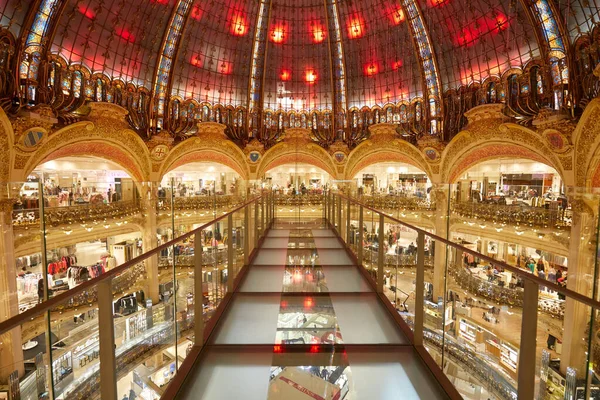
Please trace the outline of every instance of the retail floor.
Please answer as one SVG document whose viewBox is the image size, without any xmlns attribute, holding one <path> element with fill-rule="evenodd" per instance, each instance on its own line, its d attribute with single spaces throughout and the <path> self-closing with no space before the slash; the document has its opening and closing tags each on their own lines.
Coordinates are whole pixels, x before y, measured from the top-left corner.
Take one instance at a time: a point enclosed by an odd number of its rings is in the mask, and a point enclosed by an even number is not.
<svg viewBox="0 0 600 400">
<path fill-rule="evenodd" d="M 268 235 L 207 345 L 204 355 L 186 382 L 179 399 L 396 399 L 401 392 L 403 399 L 441 399 L 446 397 L 390 315 L 334 234 L 318 220 L 298 221 L 277 220 Z"/>
</svg>

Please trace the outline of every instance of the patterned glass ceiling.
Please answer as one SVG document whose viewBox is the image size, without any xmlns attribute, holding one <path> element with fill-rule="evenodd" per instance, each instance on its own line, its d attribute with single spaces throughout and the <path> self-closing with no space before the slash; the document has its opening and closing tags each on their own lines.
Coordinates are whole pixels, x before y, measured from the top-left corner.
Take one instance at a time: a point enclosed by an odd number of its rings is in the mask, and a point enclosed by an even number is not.
<svg viewBox="0 0 600 400">
<path fill-rule="evenodd" d="M 531 60 L 543 56 L 546 37 L 536 25 L 547 25 L 548 30 L 563 25 L 570 42 L 591 31 L 600 18 L 598 8 L 600 0 L 393 0 L 195 0 L 183 20 L 178 43 L 169 59 L 168 84 L 172 94 L 184 98 L 236 106 L 247 106 L 250 98 L 260 98 L 264 107 L 275 109 L 332 109 L 336 97 L 342 108 L 382 105 L 423 96 L 423 55 L 429 50 L 422 40 L 428 33 L 443 90 L 482 81 L 491 76 L 498 76 L 513 67 L 522 67 Z M 49 51 L 63 57 L 68 64 L 81 64 L 93 72 L 152 90 L 158 62 L 173 14 L 181 0 L 5 0 L 0 2 L 0 23 L 17 38 L 26 37 L 36 14 L 45 2 L 52 1 L 55 5 L 44 36 L 50 42 Z M 257 24 L 260 20 L 266 25 L 266 36 L 257 35 Z M 539 10 L 555 11 L 555 20 L 546 20 Z M 421 19 L 411 25 L 406 17 L 412 13 Z M 252 84 L 250 77 L 252 67 L 256 72 L 257 80 Z M 267 12 L 261 20 L 258 15 L 262 4 Z M 253 49 L 267 57 L 263 59 L 252 55 Z M 256 37 L 263 37 L 263 43 L 253 45 Z M 415 28 L 424 30 L 414 37 Z"/>
</svg>

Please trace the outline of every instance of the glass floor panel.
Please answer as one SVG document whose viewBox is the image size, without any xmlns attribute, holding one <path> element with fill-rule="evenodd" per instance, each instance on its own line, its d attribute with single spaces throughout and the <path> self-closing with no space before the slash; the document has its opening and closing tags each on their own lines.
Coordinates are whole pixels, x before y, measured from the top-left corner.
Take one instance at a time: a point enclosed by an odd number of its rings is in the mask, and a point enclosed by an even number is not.
<svg viewBox="0 0 600 400">
<path fill-rule="evenodd" d="M 190 400 L 312 400 L 369 400 L 416 399 L 439 400 L 448 398 L 422 362 L 411 346 L 388 346 L 384 348 L 346 346 L 342 351 L 334 348 L 313 350 L 314 346 L 304 352 L 289 351 L 271 347 L 249 348 L 245 346 L 207 346 L 206 353 L 186 380 L 186 385 L 177 399 Z"/>
<path fill-rule="evenodd" d="M 283 292 L 308 292 L 315 293 L 328 292 L 329 290 L 327 281 L 322 267 L 316 266 L 286 266 L 283 277 Z M 251 269 L 249 273 L 253 272 Z"/>
<path fill-rule="evenodd" d="M 313 229 L 312 232 L 313 237 L 336 237 L 335 233 L 332 230 L 328 229 Z"/>
<path fill-rule="evenodd" d="M 266 400 L 269 389 L 269 376 L 273 357 L 271 352 L 267 352 L 263 350 L 244 347 L 230 347 L 225 349 L 209 347 L 207 348 L 205 357 L 198 362 L 194 371 L 186 378 L 186 385 L 178 395 L 177 399 L 202 400 L 237 400 L 241 399 L 248 400 Z"/>
<path fill-rule="evenodd" d="M 216 336 L 214 340 L 215 344 L 272 344 L 275 340 L 276 327 L 280 306 L 280 294 L 266 294 L 256 295 L 240 293 L 235 295 L 227 311 L 221 318 Z"/>
<path fill-rule="evenodd" d="M 354 349 L 350 346 L 347 350 L 347 355 L 353 378 L 354 399 L 362 399 L 395 400 L 444 399 L 448 398 L 445 393 L 421 360 L 415 349 L 410 346 L 404 346 L 380 348 L 371 347 L 364 349 Z"/>
<path fill-rule="evenodd" d="M 270 292 L 279 293 L 283 291 L 284 279 L 284 266 L 257 266 L 255 265 L 250 268 L 239 290 L 241 292 Z"/>
<path fill-rule="evenodd" d="M 288 251 L 286 247 L 281 249 L 260 249 L 257 254 L 253 261 L 253 265 L 271 265 L 282 266 L 287 264 L 287 255 Z"/>
<path fill-rule="evenodd" d="M 177 399 L 273 400 L 446 399 L 446 396 L 378 297 L 331 230 L 307 228 L 305 224 L 284 221 L 277 226 L 289 228 L 270 231 L 241 285 L 218 322 L 214 333 L 179 394 Z M 311 222 L 318 227 L 321 221 Z"/>
<path fill-rule="evenodd" d="M 344 248 L 339 250 L 334 249 L 332 250 L 318 250 L 318 254 L 319 258 L 318 262 L 322 265 L 353 265 L 354 263 Z"/>
<path fill-rule="evenodd" d="M 327 281 L 327 287 L 329 292 L 371 292 L 372 290 L 368 283 L 359 271 L 357 267 L 353 266 L 323 266 L 322 268 L 325 278 Z"/>
<path fill-rule="evenodd" d="M 331 293 L 331 298 L 345 343 L 358 344 L 409 344 L 408 340 L 399 330 L 393 321 L 392 317 L 379 301 L 376 294 L 372 293 L 356 294 L 337 294 Z"/>
<path fill-rule="evenodd" d="M 261 247 L 261 248 L 265 249 L 272 248 L 279 248 L 277 249 L 287 248 L 289 240 L 288 237 L 267 237 L 263 243 Z"/>
<path fill-rule="evenodd" d="M 267 238 L 280 237 L 286 237 L 286 238 L 290 236 L 290 230 L 288 229 L 283 229 L 279 230 L 270 230 L 267 234 Z"/>
<path fill-rule="evenodd" d="M 330 248 L 328 249 L 334 248 L 338 248 L 343 249 L 343 244 L 335 237 L 314 237 L 314 242 L 317 248 L 325 248 L 323 249 Z"/>
</svg>

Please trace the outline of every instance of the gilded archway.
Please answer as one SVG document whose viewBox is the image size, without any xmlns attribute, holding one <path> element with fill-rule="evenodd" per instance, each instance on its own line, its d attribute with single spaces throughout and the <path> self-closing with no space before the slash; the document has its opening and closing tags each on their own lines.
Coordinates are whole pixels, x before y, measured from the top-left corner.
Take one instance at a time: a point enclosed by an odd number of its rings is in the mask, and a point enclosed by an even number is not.
<svg viewBox="0 0 600 400">
<path fill-rule="evenodd" d="M 329 153 L 320 146 L 308 139 L 310 134 L 307 129 L 297 128 L 286 129 L 285 139 L 281 142 L 269 149 L 261 158 L 257 171 L 257 177 L 264 176 L 265 172 L 277 166 L 289 163 L 307 163 L 323 169 L 335 179 L 337 179 L 338 175 L 336 168 Z"/>
<path fill-rule="evenodd" d="M 574 170 L 576 171 L 575 182 L 575 186 L 583 188 L 595 188 L 600 187 L 600 124 L 597 123 L 600 118 L 600 99 L 594 99 L 587 106 L 578 124 L 572 135 L 572 139 L 574 147 Z"/>
<path fill-rule="evenodd" d="M 3 161 L 0 165 L 0 182 L 7 182 L 11 180 L 10 171 L 10 166 L 13 165 L 13 152 L 11 151 L 13 148 L 13 142 L 14 134 L 11 123 L 4 111 L 0 107 L 0 156 Z"/>
<path fill-rule="evenodd" d="M 443 152 L 440 168 L 442 183 L 454 183 L 460 175 L 471 167 L 484 161 L 504 157 L 525 158 L 545 164 L 555 169 L 561 176 L 565 184 L 569 185 L 570 176 L 564 173 L 572 168 L 570 158 L 559 158 L 537 132 L 513 123 L 503 123 L 498 120 L 491 120 L 477 122 L 469 126 L 453 138 Z"/>
<path fill-rule="evenodd" d="M 166 173 L 175 168 L 188 163 L 195 162 L 216 162 L 227 166 L 238 172 L 243 179 L 247 180 L 249 177 L 249 169 L 244 152 L 234 143 L 225 136 L 224 132 L 225 126 L 220 123 L 198 123 L 199 128 L 198 137 L 188 139 L 171 149 L 160 166 L 159 175 L 161 179 Z"/>
<path fill-rule="evenodd" d="M 39 164 L 49 160 L 61 157 L 83 155 L 99 157 L 114 162 L 122 167 L 137 181 L 148 181 L 150 174 L 150 161 L 148 149 L 142 139 L 133 131 L 129 129 L 124 119 L 127 111 L 120 107 L 113 104 L 101 103 L 93 103 L 92 110 L 89 120 L 72 124 L 56 131 L 43 140 L 40 146 L 30 153 L 21 151 L 17 155 L 13 165 L 15 170 L 22 170 L 23 179 Z"/>
<path fill-rule="evenodd" d="M 408 163 L 424 171 L 431 179 L 432 175 L 432 169 L 420 150 L 412 144 L 400 139 L 395 136 L 395 126 L 391 124 L 379 124 L 370 127 L 371 133 L 370 139 L 359 144 L 349 155 L 344 171 L 344 175 L 346 179 L 352 179 L 356 173 L 365 167 L 376 163 L 390 161 Z"/>
</svg>

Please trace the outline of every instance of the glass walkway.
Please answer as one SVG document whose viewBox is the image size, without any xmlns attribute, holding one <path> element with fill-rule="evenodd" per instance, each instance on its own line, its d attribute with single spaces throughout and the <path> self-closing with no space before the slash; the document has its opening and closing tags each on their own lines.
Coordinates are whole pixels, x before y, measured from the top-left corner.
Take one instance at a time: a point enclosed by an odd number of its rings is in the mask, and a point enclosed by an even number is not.
<svg viewBox="0 0 600 400">
<path fill-rule="evenodd" d="M 448 397 L 402 331 L 391 312 L 385 306 L 335 233 L 327 227 L 322 219 L 301 222 L 276 219 L 224 312 L 218 321 L 201 354 L 177 395 L 181 399 L 242 399 L 246 400 L 283 399 L 289 400 L 316 399 L 444 399 Z"/>
</svg>

